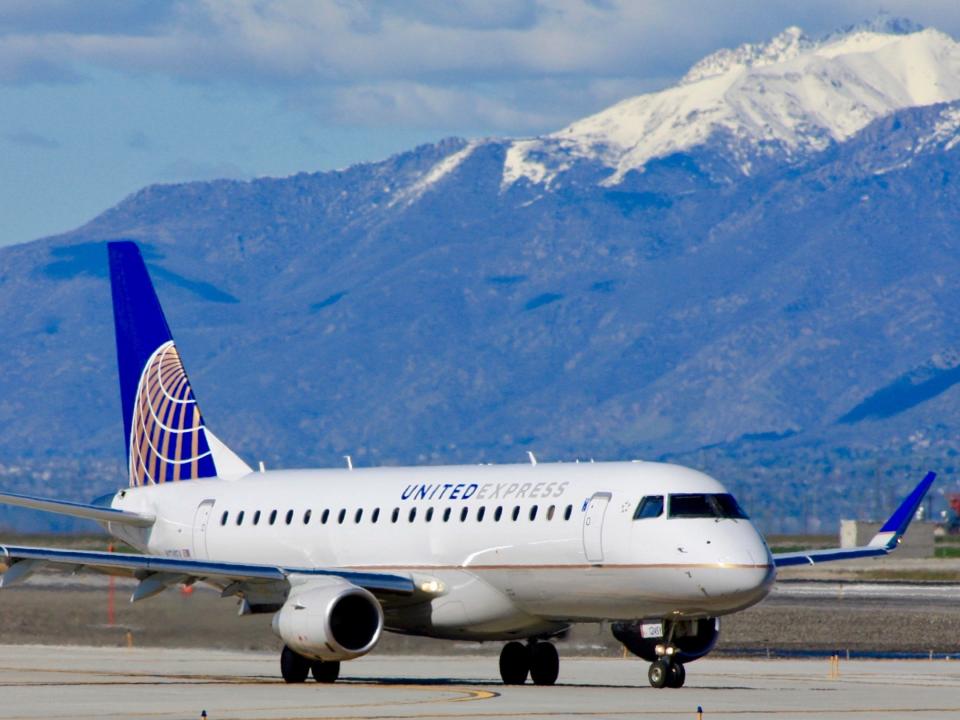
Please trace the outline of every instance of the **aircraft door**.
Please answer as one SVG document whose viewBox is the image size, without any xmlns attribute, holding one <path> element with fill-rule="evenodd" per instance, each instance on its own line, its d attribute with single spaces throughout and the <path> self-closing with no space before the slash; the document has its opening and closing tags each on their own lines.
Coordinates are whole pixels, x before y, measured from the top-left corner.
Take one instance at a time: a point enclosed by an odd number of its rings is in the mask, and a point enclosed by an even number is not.
<svg viewBox="0 0 960 720">
<path fill-rule="evenodd" d="M 193 536 L 192 534 L 193 547 L 192 551 L 194 557 L 204 559 L 208 557 L 206 541 L 206 534 L 209 521 L 216 500 L 208 499 L 200 503 L 196 511 L 193 527 Z"/>
<path fill-rule="evenodd" d="M 590 498 L 584 519 L 583 530 L 583 543 L 586 560 L 591 563 L 599 563 L 603 562 L 602 532 L 605 513 L 612 494 L 608 492 L 597 492 Z"/>
</svg>

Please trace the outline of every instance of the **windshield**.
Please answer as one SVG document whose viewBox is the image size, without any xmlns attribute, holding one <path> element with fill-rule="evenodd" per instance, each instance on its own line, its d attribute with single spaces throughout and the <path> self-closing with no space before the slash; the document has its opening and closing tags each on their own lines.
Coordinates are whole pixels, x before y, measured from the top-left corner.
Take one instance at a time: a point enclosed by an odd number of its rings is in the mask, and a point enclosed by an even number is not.
<svg viewBox="0 0 960 720">
<path fill-rule="evenodd" d="M 668 518 L 703 518 L 746 519 L 747 515 L 730 494 L 674 494 L 669 496 L 669 507 Z"/>
<path fill-rule="evenodd" d="M 647 496 L 642 499 L 638 505 L 632 519 L 636 520 L 659 517 L 663 511 L 663 496 Z"/>
</svg>

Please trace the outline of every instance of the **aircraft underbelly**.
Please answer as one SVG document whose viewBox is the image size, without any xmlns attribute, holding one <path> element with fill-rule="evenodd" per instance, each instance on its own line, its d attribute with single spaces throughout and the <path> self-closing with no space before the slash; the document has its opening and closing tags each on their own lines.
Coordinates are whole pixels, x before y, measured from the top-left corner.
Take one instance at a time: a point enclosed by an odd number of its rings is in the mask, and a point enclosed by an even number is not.
<svg viewBox="0 0 960 720">
<path fill-rule="evenodd" d="M 522 611 L 545 619 L 568 620 L 634 619 L 667 615 L 678 612 L 687 615 L 717 615 L 732 612 L 754 604 L 765 596 L 767 587 L 758 587 L 757 579 L 771 572 L 764 568 L 590 566 L 592 567 L 485 570 L 477 574 L 492 586 L 500 589 Z"/>
</svg>

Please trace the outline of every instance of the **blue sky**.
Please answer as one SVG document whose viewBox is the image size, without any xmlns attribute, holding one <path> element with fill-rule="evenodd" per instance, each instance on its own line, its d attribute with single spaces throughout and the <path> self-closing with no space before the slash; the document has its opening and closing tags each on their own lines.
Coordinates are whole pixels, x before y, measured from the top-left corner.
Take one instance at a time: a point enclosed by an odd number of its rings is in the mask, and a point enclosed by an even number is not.
<svg viewBox="0 0 960 720">
<path fill-rule="evenodd" d="M 813 0 L 668 1 L 652 0 L 382 0 L 197 1 L 163 0 L 0 0 L 0 245 L 26 241 L 77 227 L 146 184 L 222 177 L 245 178 L 329 169 L 371 160 L 447 136 L 516 136 L 547 132 L 629 96 L 664 87 L 677 80 L 694 61 L 716 49 L 767 39 L 792 24 L 815 36 L 889 11 L 960 37 L 960 3 L 939 1 Z"/>
</svg>

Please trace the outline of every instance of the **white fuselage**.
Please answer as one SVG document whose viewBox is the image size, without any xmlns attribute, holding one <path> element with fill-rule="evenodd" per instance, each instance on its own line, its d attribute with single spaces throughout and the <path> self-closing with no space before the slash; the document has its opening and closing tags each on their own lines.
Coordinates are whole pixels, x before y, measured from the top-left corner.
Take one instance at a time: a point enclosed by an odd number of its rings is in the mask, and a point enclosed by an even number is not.
<svg viewBox="0 0 960 720">
<path fill-rule="evenodd" d="M 595 463 L 269 471 L 231 480 L 202 480 L 133 488 L 116 494 L 114 508 L 155 515 L 157 522 L 147 531 L 111 526 L 111 531 L 152 554 L 297 568 L 350 568 L 409 575 L 434 593 L 419 602 L 385 608 L 388 629 L 440 637 L 495 638 L 541 634 L 578 621 L 717 616 L 745 608 L 765 597 L 775 577 L 773 562 L 762 537 L 747 519 L 658 517 L 635 520 L 633 515 L 642 497 L 680 493 L 726 493 L 722 485 L 705 474 L 681 466 L 653 463 Z"/>
</svg>

